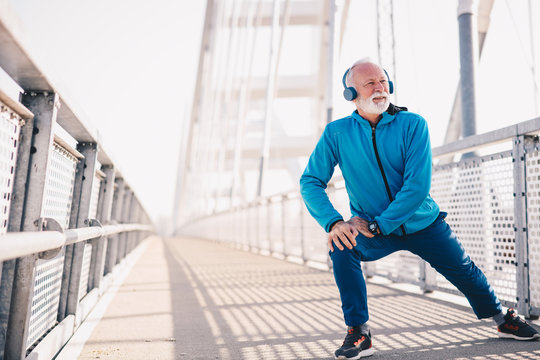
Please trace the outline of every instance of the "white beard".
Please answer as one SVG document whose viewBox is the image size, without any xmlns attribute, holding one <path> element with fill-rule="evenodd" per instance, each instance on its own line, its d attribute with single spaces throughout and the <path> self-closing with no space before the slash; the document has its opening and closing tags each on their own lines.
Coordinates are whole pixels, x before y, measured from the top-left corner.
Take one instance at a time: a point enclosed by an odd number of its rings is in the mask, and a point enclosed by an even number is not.
<svg viewBox="0 0 540 360">
<path fill-rule="evenodd" d="M 388 98 L 389 93 L 383 92 L 375 92 L 369 99 L 365 99 L 360 96 L 356 99 L 356 103 L 359 108 L 363 111 L 368 114 L 377 114 L 377 115 L 381 114 L 388 109 L 390 102 Z M 379 103 L 376 103 L 372 100 L 376 97 L 381 97 L 384 96 L 385 100 Z"/>
</svg>

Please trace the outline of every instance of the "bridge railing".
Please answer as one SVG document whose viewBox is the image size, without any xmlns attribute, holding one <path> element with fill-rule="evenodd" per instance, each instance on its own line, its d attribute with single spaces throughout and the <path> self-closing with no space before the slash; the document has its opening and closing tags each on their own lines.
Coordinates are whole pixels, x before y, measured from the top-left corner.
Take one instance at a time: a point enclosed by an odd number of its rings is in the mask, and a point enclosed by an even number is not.
<svg viewBox="0 0 540 360">
<path fill-rule="evenodd" d="M 518 308 L 519 312 L 528 317 L 540 316 L 540 144 L 537 135 L 540 131 L 540 117 L 488 133 L 471 137 L 433 149 L 434 162 L 431 194 L 442 210 L 448 212 L 447 222 L 451 225 L 474 262 L 483 270 L 504 305 Z M 325 232 L 308 213 L 297 191 L 262 199 L 227 211 L 191 221 L 180 230 L 184 234 L 223 241 L 245 249 L 328 269 L 330 266 Z M 400 251 L 377 261 L 363 264 L 367 276 L 380 275 L 395 281 L 417 284 L 426 291 L 439 290 L 452 293 L 458 293 L 453 286 L 420 258 L 408 252 Z M 330 199 L 344 217 L 350 216 L 347 193 L 342 179 L 336 176 L 326 189 Z"/>
<path fill-rule="evenodd" d="M 152 230 L 150 218 L 116 165 L 105 151 L 89 121 L 76 112 L 64 96 L 38 67 L 25 46 L 7 3 L 0 4 L 0 125 L 0 338 L 0 359 L 52 359 L 79 327 L 111 282 L 126 257 Z"/>
</svg>

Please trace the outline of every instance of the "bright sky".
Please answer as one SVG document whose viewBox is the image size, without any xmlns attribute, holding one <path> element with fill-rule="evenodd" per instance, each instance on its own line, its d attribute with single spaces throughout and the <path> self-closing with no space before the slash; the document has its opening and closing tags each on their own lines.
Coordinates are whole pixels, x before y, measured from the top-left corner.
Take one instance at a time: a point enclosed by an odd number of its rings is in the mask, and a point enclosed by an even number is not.
<svg viewBox="0 0 540 360">
<path fill-rule="evenodd" d="M 181 132 L 190 111 L 206 1 L 200 0 L 111 1 L 103 0 L 11 0 L 12 7 L 18 12 L 34 54 L 38 55 L 44 69 L 63 92 L 69 92 L 99 130 L 106 150 L 119 165 L 126 178 L 153 217 L 169 216 L 172 210 Z M 457 1 L 402 0 L 395 2 L 397 79 L 393 79 L 399 95 L 397 103 L 423 115 L 428 120 L 433 146 L 442 144 L 458 80 L 459 60 Z M 532 118 L 539 115 L 534 106 L 534 95 L 531 68 L 533 56 L 530 44 L 527 0 L 496 0 L 493 9 L 490 28 L 478 72 L 478 118 L 477 131 L 481 133 Z M 354 61 L 367 55 L 377 57 L 374 2 L 352 1 L 349 21 L 346 27 L 346 46 L 336 67 L 336 82 L 340 82 L 343 71 Z M 348 115 L 353 109 L 344 101 L 336 101 L 335 116 Z M 539 19 L 540 4 L 533 1 L 534 18 Z M 540 25 L 534 29 L 536 42 L 540 42 Z M 334 97 L 340 100 L 342 89 L 338 84 Z M 539 70 L 540 56 L 537 48 L 536 65 Z M 288 65 L 283 63 L 284 72 Z"/>
<path fill-rule="evenodd" d="M 87 117 L 99 130 L 105 149 L 112 157 L 153 218 L 170 215 L 174 196 L 181 131 L 190 107 L 199 52 L 206 1 L 172 0 L 121 0 L 117 1 L 99 0 L 11 0 L 11 5 L 18 14 L 32 49 L 41 66 L 61 92 L 70 92 L 69 99 L 74 99 Z"/>
</svg>

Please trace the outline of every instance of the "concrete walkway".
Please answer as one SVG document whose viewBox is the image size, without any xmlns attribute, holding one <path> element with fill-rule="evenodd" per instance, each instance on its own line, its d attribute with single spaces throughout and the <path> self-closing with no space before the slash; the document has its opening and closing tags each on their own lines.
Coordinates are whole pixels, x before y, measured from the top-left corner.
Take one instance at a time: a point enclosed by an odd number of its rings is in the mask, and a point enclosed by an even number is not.
<svg viewBox="0 0 540 360">
<path fill-rule="evenodd" d="M 237 250 L 222 244 L 189 238 L 177 238 L 164 241 L 154 237 L 114 297 L 103 317 L 84 346 L 79 359 L 319 359 L 332 359 L 334 350 L 341 345 L 345 332 L 337 290 L 331 273 L 317 270 L 269 257 Z M 540 359 L 540 341 L 524 342 L 498 339 L 492 321 L 478 321 L 468 307 L 375 283 L 368 283 L 372 335 L 376 352 L 372 359 Z"/>
</svg>

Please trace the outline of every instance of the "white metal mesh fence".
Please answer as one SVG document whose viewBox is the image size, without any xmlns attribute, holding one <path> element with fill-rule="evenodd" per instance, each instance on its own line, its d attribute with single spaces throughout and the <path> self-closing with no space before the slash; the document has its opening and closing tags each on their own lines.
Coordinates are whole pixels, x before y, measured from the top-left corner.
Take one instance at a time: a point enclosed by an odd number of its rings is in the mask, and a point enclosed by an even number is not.
<svg viewBox="0 0 540 360">
<path fill-rule="evenodd" d="M 513 164 L 511 152 L 508 152 L 481 158 L 475 158 L 434 168 L 431 193 L 442 210 L 448 212 L 447 221 L 453 229 L 467 252 L 475 263 L 485 274 L 501 300 L 515 303 L 516 295 L 515 236 L 514 231 Z M 455 291 L 453 286 L 439 274 L 437 274 L 437 287 Z"/>
<path fill-rule="evenodd" d="M 55 325 L 57 318 L 61 285 L 61 281 L 64 259 L 64 251 L 62 250 L 60 254 L 52 260 L 44 261 L 39 261 L 35 269 L 34 295 L 32 299 L 31 312 L 27 339 L 26 344 L 27 349 L 51 328 Z"/>
<path fill-rule="evenodd" d="M 20 128 L 21 118 L 0 101 L 0 192 L 0 235 L 7 232 L 8 223 L 14 177 Z"/>
<path fill-rule="evenodd" d="M 540 315 L 540 151 L 537 141 L 525 149 L 525 164 L 516 168 L 516 163 L 524 159 L 516 159 L 515 150 L 480 156 L 466 157 L 456 162 L 434 166 L 433 171 L 431 194 L 442 210 L 448 213 L 446 220 L 455 232 L 470 257 L 485 274 L 501 301 L 508 306 L 515 306 L 520 301 L 530 301 L 530 314 Z M 234 222 L 235 232 L 226 240 L 247 244 L 251 247 L 281 253 L 286 257 L 326 263 L 328 259 L 328 252 L 325 231 L 308 213 L 298 193 L 291 193 L 264 203 L 251 204 L 234 212 L 234 221 L 228 220 L 222 225 L 229 228 Z M 423 285 L 427 287 L 455 293 L 457 289 L 418 257 L 406 251 L 400 251 L 369 264 L 369 275 L 377 274 L 396 280 Z M 518 245 L 524 247 L 528 257 L 525 264 L 519 264 L 516 259 L 516 236 L 515 191 L 514 175 L 525 168 L 526 185 L 527 213 L 527 243 Z M 330 199 L 338 211 L 346 218 L 350 216 L 347 193 L 344 187 L 338 181 L 338 185 L 330 186 L 327 191 Z M 529 300 L 518 300 L 519 286 L 529 286 Z M 521 271 L 528 273 L 529 282 L 522 285 L 517 279 Z M 424 274 L 425 266 L 428 274 Z"/>
<path fill-rule="evenodd" d="M 97 171 L 94 180 L 92 184 L 92 189 L 89 210 L 89 219 L 93 219 L 97 218 L 97 212 L 99 200 L 100 189 L 102 182 L 102 177 L 98 175 Z"/>
<path fill-rule="evenodd" d="M 88 284 L 90 268 L 91 257 L 92 249 L 92 245 L 88 242 L 84 247 L 82 263 L 81 270 L 80 282 L 79 287 L 78 298 L 79 302 L 87 293 Z"/>
<path fill-rule="evenodd" d="M 283 219 L 284 225 L 284 244 L 287 255 L 293 256 L 302 259 L 303 253 L 302 236 L 305 239 L 312 239 L 307 232 L 307 227 L 303 227 L 307 234 L 302 235 L 302 205 L 300 197 L 295 197 L 284 199 L 284 215 Z"/>
<path fill-rule="evenodd" d="M 269 228 L 269 238 L 271 247 L 273 253 L 284 254 L 284 243 L 283 224 L 282 203 L 276 200 L 272 201 L 268 204 Z"/>
<path fill-rule="evenodd" d="M 268 225 L 268 204 L 264 203 L 256 207 L 257 219 L 257 233 L 258 243 L 257 248 L 261 250 L 265 254 L 269 254 L 270 250 L 269 231 L 270 229 Z"/>
<path fill-rule="evenodd" d="M 28 337 L 26 343 L 28 348 L 46 332 L 55 325 L 57 316 L 64 259 L 64 250 L 52 260 L 38 260 L 35 269 L 35 281 Z M 49 162 L 47 169 L 46 181 L 42 212 L 41 216 L 55 219 L 65 230 L 69 223 L 74 181 L 77 159 L 69 152 L 61 146 L 54 143 L 50 151 Z"/>
</svg>

